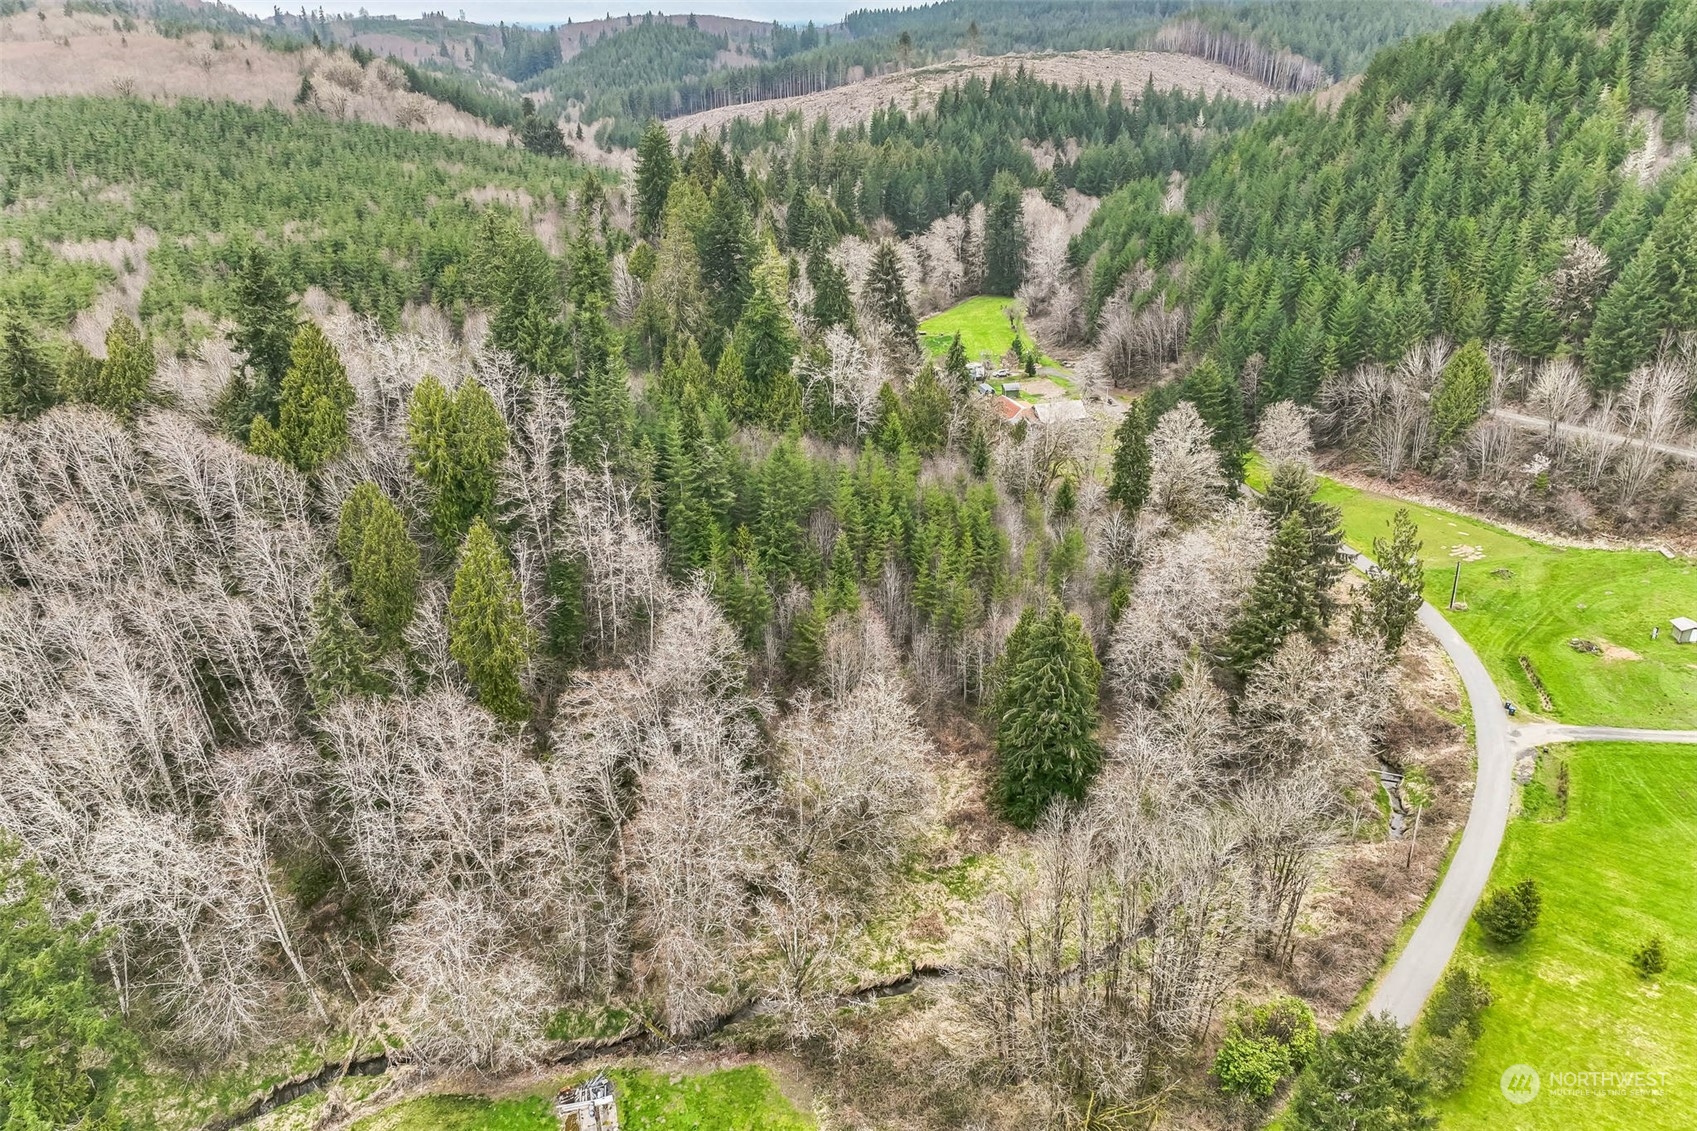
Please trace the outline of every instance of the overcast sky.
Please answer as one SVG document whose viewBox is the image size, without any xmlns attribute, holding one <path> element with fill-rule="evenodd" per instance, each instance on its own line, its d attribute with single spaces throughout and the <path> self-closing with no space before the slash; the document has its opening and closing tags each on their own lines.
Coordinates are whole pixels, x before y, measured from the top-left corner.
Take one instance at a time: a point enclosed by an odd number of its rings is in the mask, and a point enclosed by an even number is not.
<svg viewBox="0 0 1697 1131">
<path fill-rule="evenodd" d="M 651 0 L 636 7 L 627 0 L 617 4 L 604 0 L 367 0 L 349 3 L 320 1 L 305 4 L 312 12 L 322 7 L 327 14 L 358 11 L 363 7 L 368 14 L 416 17 L 423 11 L 445 11 L 451 16 L 463 15 L 469 20 L 486 23 L 562 24 L 568 17 L 579 20 L 651 10 L 682 13 L 691 11 L 765 21 L 804 22 L 837 22 L 850 8 L 907 6 L 905 0 L 859 0 L 852 2 L 821 0 L 677 0 L 672 4 Z M 254 15 L 271 16 L 276 5 L 298 13 L 304 0 L 225 0 L 237 8 Z"/>
</svg>

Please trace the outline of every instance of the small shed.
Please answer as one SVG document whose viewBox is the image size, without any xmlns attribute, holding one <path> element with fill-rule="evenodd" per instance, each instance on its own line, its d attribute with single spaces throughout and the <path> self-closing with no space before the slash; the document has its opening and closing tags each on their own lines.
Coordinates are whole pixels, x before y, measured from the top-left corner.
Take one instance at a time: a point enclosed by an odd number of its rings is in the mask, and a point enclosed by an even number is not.
<svg viewBox="0 0 1697 1131">
<path fill-rule="evenodd" d="M 1675 641 L 1679 643 L 1686 643 L 1697 644 L 1697 621 L 1684 617 L 1674 617 L 1671 622 L 1673 628 Z"/>
<path fill-rule="evenodd" d="M 556 1096 L 554 1108 L 562 1131 L 618 1131 L 619 1125 L 614 1085 L 604 1073 L 599 1074 L 573 1087 L 561 1090 Z"/>
<path fill-rule="evenodd" d="M 1016 396 L 1020 394 L 1021 390 L 1021 385 L 1017 382 L 1005 382 L 1003 386 L 1003 392 L 1009 396 Z"/>
</svg>

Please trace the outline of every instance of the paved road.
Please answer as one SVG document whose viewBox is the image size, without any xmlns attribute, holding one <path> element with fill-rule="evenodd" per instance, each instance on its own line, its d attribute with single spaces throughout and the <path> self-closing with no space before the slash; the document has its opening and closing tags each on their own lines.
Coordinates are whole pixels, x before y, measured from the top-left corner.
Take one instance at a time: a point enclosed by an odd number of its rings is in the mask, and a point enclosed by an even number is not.
<svg viewBox="0 0 1697 1131">
<path fill-rule="evenodd" d="M 1450 961 L 1465 926 L 1488 881 L 1503 838 L 1511 803 L 1513 764 L 1518 753 L 1548 743 L 1574 741 L 1635 741 L 1697 744 L 1697 731 L 1663 731 L 1654 729 L 1575 726 L 1547 723 L 1512 724 L 1496 687 L 1478 655 L 1434 606 L 1427 602 L 1419 611 L 1419 621 L 1439 641 L 1458 671 L 1472 709 L 1477 743 L 1477 780 L 1471 809 L 1459 844 L 1442 881 L 1404 950 L 1378 985 L 1367 1007 L 1370 1013 L 1389 1012 L 1401 1025 L 1412 1025 Z M 1354 564 L 1364 572 L 1372 563 L 1359 553 Z"/>
<path fill-rule="evenodd" d="M 1556 424 L 1556 430 L 1565 435 L 1585 437 L 1619 443 L 1626 443 L 1632 438 L 1618 432 L 1570 423 L 1562 422 Z M 1490 410 L 1493 417 L 1526 429 L 1547 432 L 1551 427 L 1549 419 L 1503 408 Z M 1655 441 L 1648 446 L 1660 453 L 1697 462 L 1697 448 Z"/>
<path fill-rule="evenodd" d="M 1477 781 L 1471 809 L 1458 846 L 1442 882 L 1399 958 L 1380 982 L 1367 1008 L 1372 1013 L 1388 1012 L 1405 1026 L 1413 1023 L 1450 960 L 1462 932 L 1488 880 L 1506 827 L 1512 792 L 1513 747 L 1509 736 L 1509 720 L 1493 681 L 1477 655 L 1441 613 L 1428 603 L 1419 610 L 1419 622 L 1438 639 L 1457 669 L 1472 708 L 1477 742 Z"/>
</svg>

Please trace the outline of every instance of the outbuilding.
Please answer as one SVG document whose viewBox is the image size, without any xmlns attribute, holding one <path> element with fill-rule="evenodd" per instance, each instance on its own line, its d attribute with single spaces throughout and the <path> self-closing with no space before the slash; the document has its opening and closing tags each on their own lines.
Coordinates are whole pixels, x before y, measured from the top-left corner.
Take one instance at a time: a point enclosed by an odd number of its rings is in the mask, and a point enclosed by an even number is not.
<svg viewBox="0 0 1697 1131">
<path fill-rule="evenodd" d="M 1671 622 L 1673 628 L 1675 641 L 1679 643 L 1686 643 L 1697 644 L 1697 621 L 1684 617 L 1674 617 Z"/>
</svg>

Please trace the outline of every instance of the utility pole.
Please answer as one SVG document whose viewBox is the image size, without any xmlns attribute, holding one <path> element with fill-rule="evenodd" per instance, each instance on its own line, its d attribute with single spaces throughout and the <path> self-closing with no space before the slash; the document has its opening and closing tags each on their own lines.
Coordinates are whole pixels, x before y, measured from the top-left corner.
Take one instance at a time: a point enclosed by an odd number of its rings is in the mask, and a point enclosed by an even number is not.
<svg viewBox="0 0 1697 1131">
<path fill-rule="evenodd" d="M 1452 592 L 1448 606 L 1450 610 L 1454 610 L 1458 594 L 1459 582 L 1459 578 L 1461 570 L 1461 563 L 1457 561 L 1455 571 L 1452 583 Z"/>
<path fill-rule="evenodd" d="M 1423 805 L 1417 807 L 1416 816 L 1409 842 L 1405 864 L 1405 871 L 1411 867 L 1412 857 L 1416 846 L 1421 817 L 1423 813 Z"/>
</svg>

